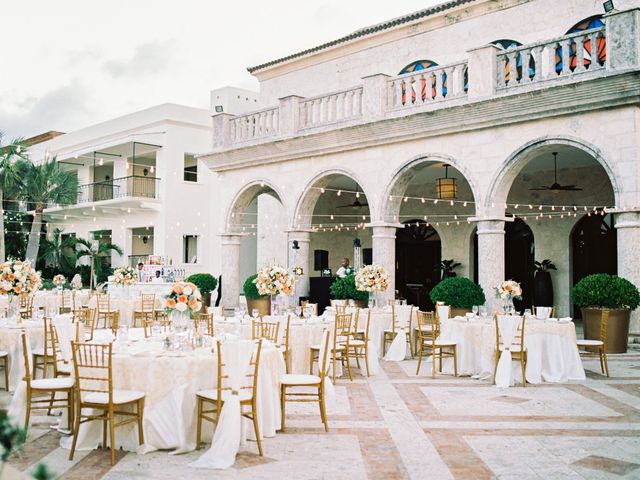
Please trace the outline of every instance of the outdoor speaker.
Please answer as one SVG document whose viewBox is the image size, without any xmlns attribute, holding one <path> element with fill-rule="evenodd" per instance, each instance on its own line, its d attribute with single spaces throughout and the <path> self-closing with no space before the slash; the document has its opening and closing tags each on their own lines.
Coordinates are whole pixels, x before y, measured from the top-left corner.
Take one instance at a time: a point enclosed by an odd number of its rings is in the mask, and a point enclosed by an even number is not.
<svg viewBox="0 0 640 480">
<path fill-rule="evenodd" d="M 372 248 L 363 248 L 362 251 L 363 264 L 366 265 L 370 265 L 373 263 L 372 256 Z"/>
<path fill-rule="evenodd" d="M 320 271 L 324 269 L 328 268 L 328 251 L 324 250 L 314 250 L 314 271 Z"/>
</svg>

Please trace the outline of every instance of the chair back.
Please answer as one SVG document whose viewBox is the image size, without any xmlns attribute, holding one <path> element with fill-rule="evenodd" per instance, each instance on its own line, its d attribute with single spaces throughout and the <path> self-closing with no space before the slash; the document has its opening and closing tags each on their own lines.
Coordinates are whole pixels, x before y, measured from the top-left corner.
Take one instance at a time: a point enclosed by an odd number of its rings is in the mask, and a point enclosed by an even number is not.
<svg viewBox="0 0 640 480">
<path fill-rule="evenodd" d="M 51 321 L 49 326 L 50 334 L 51 356 L 53 367 L 54 377 L 57 377 L 59 373 L 59 363 L 68 363 L 65 362 L 63 353 L 60 347 L 59 339 L 57 330 Z M 76 342 L 78 341 L 76 333 Z"/>
<path fill-rule="evenodd" d="M 363 341 L 364 339 L 365 344 L 368 342 L 369 338 L 369 333 L 371 317 L 371 309 L 367 309 L 367 311 L 365 323 L 364 336 Z M 358 309 L 357 316 L 358 320 L 360 315 L 361 311 L 362 310 Z"/>
<path fill-rule="evenodd" d="M 110 296 L 111 295 L 107 294 L 98 293 L 97 296 L 97 306 L 98 314 L 105 312 L 109 312 L 111 311 L 110 306 Z"/>
<path fill-rule="evenodd" d="M 141 302 L 140 304 L 141 308 L 140 312 L 146 313 L 153 314 L 155 307 L 155 294 L 141 294 Z"/>
<path fill-rule="evenodd" d="M 73 302 L 74 292 L 71 290 L 60 290 L 60 302 L 59 313 L 67 313 L 71 311 L 74 307 L 74 300 Z"/>
<path fill-rule="evenodd" d="M 333 344 L 334 350 L 339 343 L 345 343 L 348 349 L 349 341 L 352 335 L 352 314 L 350 313 L 348 314 L 336 314 L 334 324 L 333 340 Z"/>
<path fill-rule="evenodd" d="M 290 329 L 291 315 L 287 315 L 287 319 L 285 324 L 284 343 L 285 351 L 288 352 L 289 348 L 290 333 Z"/>
<path fill-rule="evenodd" d="M 555 316 L 555 307 L 540 307 L 532 306 L 532 314 L 538 318 L 551 318 Z M 540 315 L 540 317 L 537 316 Z"/>
<path fill-rule="evenodd" d="M 416 314 L 418 326 L 417 334 L 420 341 L 431 341 L 433 344 L 438 337 L 440 332 L 440 322 L 435 312 L 431 311 L 429 312 L 417 310 Z"/>
<path fill-rule="evenodd" d="M 24 292 L 19 295 L 20 309 L 20 317 L 24 319 L 30 319 L 33 315 L 33 311 L 34 295 L 31 295 L 25 292 Z"/>
<path fill-rule="evenodd" d="M 610 310 L 606 309 L 602 311 L 600 330 L 600 341 L 603 342 L 603 345 L 606 344 L 608 325 L 609 318 L 610 314 Z"/>
<path fill-rule="evenodd" d="M 500 324 L 500 315 L 494 315 L 495 328 L 496 334 L 496 351 L 500 351 L 500 347 L 509 347 L 516 345 L 520 347 L 520 351 L 524 351 L 525 327 L 525 316 L 502 316 L 514 319 L 510 321 L 517 321 L 518 325 L 512 340 L 509 345 L 505 345 L 504 337 L 505 333 L 501 331 Z"/>
<path fill-rule="evenodd" d="M 94 393 L 107 393 L 109 404 L 113 403 L 112 353 L 112 343 L 103 344 L 99 344 L 79 342 L 72 342 L 72 352 L 77 394 L 77 398 L 82 402 L 85 396 Z"/>
<path fill-rule="evenodd" d="M 227 361 L 224 357 L 223 350 L 226 344 L 217 340 L 217 358 L 218 362 L 217 375 L 217 384 L 216 384 L 218 404 L 221 404 L 224 391 L 232 391 L 233 387 L 230 384 L 230 377 L 227 371 Z M 257 342 L 257 346 L 252 354 L 249 370 L 244 374 L 245 380 L 239 388 L 241 390 L 251 390 L 253 399 L 257 398 L 258 377 L 262 344 L 262 338 Z"/>
<path fill-rule="evenodd" d="M 450 318 L 451 311 L 451 307 L 448 305 L 436 305 L 435 310 L 435 315 L 439 323 Z"/>
<path fill-rule="evenodd" d="M 215 333 L 215 330 L 213 318 L 213 313 L 196 313 L 194 316 L 194 320 L 196 329 L 200 328 L 203 323 L 205 326 L 205 332 L 200 332 L 209 336 L 213 337 Z"/>
<path fill-rule="evenodd" d="M 96 313 L 96 309 L 83 307 L 75 312 L 74 319 L 76 323 L 84 323 L 85 333 L 89 333 L 88 341 L 93 339 L 95 325 Z M 81 341 L 78 338 L 77 341 Z"/>
<path fill-rule="evenodd" d="M 23 358 L 25 374 L 23 378 L 27 385 L 28 391 L 31 387 L 32 373 L 30 354 L 30 351 L 27 339 L 27 335 L 24 329 L 21 333 L 21 339 Z M 46 363 L 46 357 L 45 360 Z"/>
<path fill-rule="evenodd" d="M 327 327 L 323 332 L 323 334 L 320 345 L 319 356 L 318 363 L 319 361 L 319 375 L 321 379 L 321 384 L 323 384 L 325 377 L 328 377 L 329 371 L 330 362 L 328 362 L 328 357 L 329 343 L 330 331 Z"/>
<path fill-rule="evenodd" d="M 252 320 L 252 339 L 265 339 L 270 341 L 274 343 L 278 343 L 278 338 L 280 323 L 277 319 L 273 322 L 265 321 L 263 317 L 258 320 Z"/>
<path fill-rule="evenodd" d="M 346 313 L 347 307 L 349 305 L 343 304 L 336 304 L 335 307 L 336 313 L 341 315 Z"/>
</svg>

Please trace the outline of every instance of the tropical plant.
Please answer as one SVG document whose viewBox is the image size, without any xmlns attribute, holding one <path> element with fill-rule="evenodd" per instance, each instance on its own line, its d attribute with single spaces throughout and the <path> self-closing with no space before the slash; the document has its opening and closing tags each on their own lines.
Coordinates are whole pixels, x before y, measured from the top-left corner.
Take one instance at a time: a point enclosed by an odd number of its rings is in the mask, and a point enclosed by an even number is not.
<svg viewBox="0 0 640 480">
<path fill-rule="evenodd" d="M 439 282 L 430 292 L 430 297 L 433 302 L 442 302 L 455 308 L 471 308 L 475 305 L 483 305 L 486 299 L 483 290 L 479 285 L 468 279 L 463 277 L 450 277 Z"/>
<path fill-rule="evenodd" d="M 592 274 L 581 279 L 573 288 L 571 292 L 572 301 L 581 308 L 591 308 L 624 309 L 635 310 L 640 304 L 640 293 L 635 285 L 629 281 L 616 275 L 602 274 Z"/>
<path fill-rule="evenodd" d="M 104 267 L 104 259 L 111 256 L 114 251 L 121 255 L 123 252 L 119 246 L 111 243 L 104 243 L 96 240 L 92 241 L 87 239 L 79 238 L 76 241 L 76 255 L 79 260 L 86 257 L 90 262 L 89 288 L 93 289 L 94 283 L 101 279 Z"/>
<path fill-rule="evenodd" d="M 76 260 L 75 255 L 76 238 L 70 237 L 63 240 L 62 237 L 63 229 L 55 227 L 50 238 L 43 238 L 40 245 L 39 259 L 44 261 L 56 270 L 71 274 L 74 270 Z"/>
<path fill-rule="evenodd" d="M 213 275 L 206 273 L 196 273 L 198 274 L 193 274 L 187 277 L 186 281 L 193 283 L 197 286 L 203 296 L 208 294 L 215 290 L 217 283 L 217 279 Z"/>
<path fill-rule="evenodd" d="M 534 264 L 534 271 L 537 272 L 547 272 L 551 270 L 557 270 L 557 269 L 554 263 L 549 259 L 546 259 L 541 262 L 535 261 Z"/>
<path fill-rule="evenodd" d="M 72 171 L 65 171 L 55 158 L 38 164 L 28 163 L 24 174 L 23 188 L 21 194 L 22 198 L 32 204 L 34 212 L 27 248 L 26 258 L 35 263 L 39 250 L 43 211 L 50 204 L 70 204 L 76 201 L 78 190 L 78 178 Z"/>
<path fill-rule="evenodd" d="M 245 298 L 252 299 L 257 299 L 265 297 L 265 296 L 259 294 L 256 284 L 253 282 L 257 279 L 258 273 L 248 276 L 243 285 L 243 291 Z"/>
<path fill-rule="evenodd" d="M 448 260 L 441 260 L 439 267 L 442 272 L 441 280 L 442 279 L 456 276 L 454 269 L 460 266 L 461 264 L 452 259 Z"/>
<path fill-rule="evenodd" d="M 369 292 L 358 290 L 356 286 L 355 275 L 348 275 L 342 278 L 337 278 L 331 286 L 331 292 L 334 298 L 339 300 L 346 299 L 365 301 L 369 298 Z"/>
<path fill-rule="evenodd" d="M 12 196 L 18 193 L 21 185 L 26 162 L 27 149 L 22 139 L 13 139 L 10 143 L 0 149 L 0 210 L 4 212 L 3 201 L 6 195 Z M 4 213 L 0 214 L 0 262 L 4 262 L 6 258 Z M 0 144 L 1 146 L 4 134 L 0 131 Z"/>
</svg>

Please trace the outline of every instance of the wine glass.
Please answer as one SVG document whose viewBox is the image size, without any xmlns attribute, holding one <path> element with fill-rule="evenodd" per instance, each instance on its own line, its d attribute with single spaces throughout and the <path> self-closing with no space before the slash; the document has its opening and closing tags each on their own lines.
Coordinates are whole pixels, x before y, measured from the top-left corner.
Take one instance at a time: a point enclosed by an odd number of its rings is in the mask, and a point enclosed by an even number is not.
<svg viewBox="0 0 640 480">
<path fill-rule="evenodd" d="M 301 306 L 296 306 L 295 308 L 295 312 L 297 317 L 301 317 L 303 310 Z"/>
<path fill-rule="evenodd" d="M 255 319 L 257 319 L 259 315 L 259 310 L 257 308 L 253 308 L 251 312 L 251 316 Z"/>
<path fill-rule="evenodd" d="M 474 316 L 474 317 L 478 315 L 479 307 L 477 305 L 473 305 L 472 308 L 472 312 Z"/>
</svg>

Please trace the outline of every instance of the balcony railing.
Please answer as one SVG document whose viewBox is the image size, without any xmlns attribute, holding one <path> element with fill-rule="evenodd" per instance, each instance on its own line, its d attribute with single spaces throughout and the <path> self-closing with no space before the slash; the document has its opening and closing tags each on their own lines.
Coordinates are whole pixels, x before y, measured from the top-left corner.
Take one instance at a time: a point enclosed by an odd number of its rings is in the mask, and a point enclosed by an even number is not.
<svg viewBox="0 0 640 480">
<path fill-rule="evenodd" d="M 105 181 L 82 185 L 79 188 L 77 203 L 95 202 L 123 198 L 139 198 L 158 199 L 160 178 L 140 176 L 129 176 Z"/>
<path fill-rule="evenodd" d="M 217 151 L 248 146 L 360 124 L 368 123 L 485 100 L 532 90 L 565 85 L 574 82 L 640 70 L 640 54 L 636 13 L 634 9 L 607 15 L 605 26 L 504 50 L 492 45 L 480 47 L 467 52 L 468 59 L 419 71 L 392 77 L 382 74 L 363 77 L 363 84 L 341 91 L 309 98 L 292 95 L 280 99 L 277 106 L 240 116 L 222 114 L 214 116 L 213 143 Z"/>
</svg>

